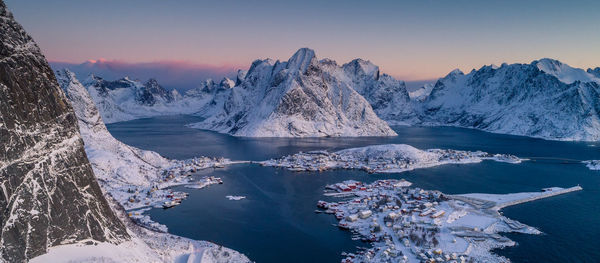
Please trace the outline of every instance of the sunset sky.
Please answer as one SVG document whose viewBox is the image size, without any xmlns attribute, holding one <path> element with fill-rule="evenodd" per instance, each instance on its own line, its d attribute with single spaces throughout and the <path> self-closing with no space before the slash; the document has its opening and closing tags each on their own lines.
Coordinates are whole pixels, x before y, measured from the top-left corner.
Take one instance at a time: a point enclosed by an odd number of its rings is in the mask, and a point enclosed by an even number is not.
<svg viewBox="0 0 600 263">
<path fill-rule="evenodd" d="M 555 58 L 573 66 L 585 68 L 600 66 L 600 1 L 378 1 L 322 0 L 296 1 L 210 1 L 184 0 L 175 1 L 157 0 L 104 0 L 100 1 L 80 0 L 5 0 L 15 17 L 36 40 L 50 61 L 77 63 L 99 58 L 127 63 L 158 62 L 193 64 L 221 68 L 247 68 L 254 59 L 264 58 L 287 60 L 298 48 L 309 47 L 315 50 L 319 58 L 330 57 L 341 64 L 358 57 L 372 61 L 384 72 L 404 80 L 438 79 L 457 67 L 465 72 L 483 65 L 521 62 L 526 63 L 545 57 Z"/>
</svg>

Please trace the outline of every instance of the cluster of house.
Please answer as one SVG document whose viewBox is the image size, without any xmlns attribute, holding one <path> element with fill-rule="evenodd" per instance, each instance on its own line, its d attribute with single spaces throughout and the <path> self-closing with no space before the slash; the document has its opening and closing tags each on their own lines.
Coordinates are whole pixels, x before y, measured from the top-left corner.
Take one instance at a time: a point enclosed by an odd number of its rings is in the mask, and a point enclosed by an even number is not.
<svg viewBox="0 0 600 263">
<path fill-rule="evenodd" d="M 123 204 L 124 208 L 128 210 L 151 206 L 158 207 L 169 208 L 180 204 L 183 200 L 187 198 L 188 194 L 189 193 L 173 191 L 172 189 L 160 189 L 156 184 L 151 187 L 147 188 L 133 187 L 129 187 L 126 191 L 129 195 L 127 202 Z"/>
<path fill-rule="evenodd" d="M 517 163 L 522 160 L 513 155 L 503 154 L 491 154 L 479 151 L 474 152 L 453 150 L 449 149 L 432 149 L 425 151 L 417 157 L 410 154 L 403 155 L 403 154 L 391 152 L 389 155 L 385 154 L 365 157 L 361 154 L 355 154 L 351 152 L 335 153 L 337 152 L 320 151 L 302 152 L 277 159 L 273 159 L 261 162 L 261 165 L 279 167 L 294 171 L 322 171 L 330 169 L 356 169 L 363 170 L 369 173 L 392 171 L 396 172 L 409 170 L 421 167 L 428 167 L 441 164 L 448 163 L 478 162 L 484 159 L 489 159 L 504 162 Z"/>
<path fill-rule="evenodd" d="M 440 241 L 438 221 L 448 212 L 438 208 L 438 204 L 449 199 L 438 191 L 428 191 L 417 188 L 408 188 L 412 184 L 404 180 L 393 180 L 378 180 L 371 184 L 365 184 L 354 181 L 346 181 L 328 186 L 326 191 L 342 193 L 353 193 L 354 197 L 349 200 L 334 202 L 319 201 L 316 205 L 327 213 L 334 214 L 339 221 L 338 226 L 344 229 L 348 229 L 359 235 L 363 241 L 370 242 L 374 247 L 355 253 L 348 253 L 342 262 L 410 262 L 418 261 L 429 262 L 466 262 L 470 259 L 468 255 L 444 251 L 439 247 Z"/>
<path fill-rule="evenodd" d="M 221 178 L 212 176 L 205 176 L 201 178 L 194 183 L 187 184 L 186 187 L 189 188 L 201 189 L 213 184 L 223 184 L 223 180 Z"/>
<path fill-rule="evenodd" d="M 322 171 L 330 169 L 358 169 L 373 173 L 378 171 L 401 168 L 406 169 L 410 167 L 413 163 L 412 160 L 405 158 L 397 158 L 389 159 L 381 157 L 361 159 L 357 159 L 351 157 L 325 151 L 312 151 L 305 153 L 301 152 L 297 154 L 287 156 L 277 159 L 273 159 L 260 163 L 265 166 L 271 166 L 282 167 L 294 171 Z"/>
</svg>

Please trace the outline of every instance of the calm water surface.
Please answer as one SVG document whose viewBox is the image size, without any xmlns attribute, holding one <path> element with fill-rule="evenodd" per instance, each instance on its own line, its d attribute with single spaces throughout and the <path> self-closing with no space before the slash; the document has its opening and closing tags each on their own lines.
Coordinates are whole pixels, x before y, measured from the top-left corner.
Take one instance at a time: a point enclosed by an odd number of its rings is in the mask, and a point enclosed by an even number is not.
<svg viewBox="0 0 600 263">
<path fill-rule="evenodd" d="M 495 251 L 515 262 L 600 262 L 600 171 L 591 171 L 574 160 L 600 159 L 600 143 L 560 142 L 488 133 L 467 129 L 444 127 L 393 127 L 400 136 L 384 138 L 338 138 L 274 139 L 238 138 L 212 132 L 188 128 L 184 125 L 201 119 L 189 116 L 171 116 L 137 120 L 108 125 L 109 130 L 117 139 L 140 148 L 155 151 L 168 158 L 183 159 L 198 156 L 222 156 L 235 160 L 263 160 L 303 151 L 327 149 L 332 150 L 378 144 L 405 143 L 422 149 L 441 148 L 464 150 L 480 150 L 492 153 L 507 153 L 533 159 L 517 165 L 487 161 L 478 164 L 448 165 L 396 174 L 368 174 L 360 171 L 292 172 L 280 169 L 247 164 L 231 166 L 223 169 L 201 171 L 196 177 L 209 174 L 223 178 L 225 183 L 198 190 L 183 188 L 176 188 L 190 193 L 189 199 L 173 209 L 155 209 L 148 212 L 153 219 L 168 226 L 171 233 L 191 238 L 212 241 L 242 252 L 256 262 L 339 262 L 341 251 L 353 252 L 359 246 L 368 245 L 351 239 L 351 234 L 331 225 L 336 223 L 334 216 L 314 213 L 317 200 L 328 200 L 322 196 L 324 185 L 350 179 L 368 182 L 385 178 L 404 178 L 425 189 L 436 189 L 451 194 L 479 192 L 488 193 L 507 193 L 539 190 L 551 186 L 568 187 L 581 184 L 583 191 L 523 204 L 503 209 L 504 215 L 540 229 L 544 235 L 504 234 L 517 242 L 517 246 Z M 246 199 L 239 201 L 226 200 L 225 195 L 245 195 Z"/>
</svg>

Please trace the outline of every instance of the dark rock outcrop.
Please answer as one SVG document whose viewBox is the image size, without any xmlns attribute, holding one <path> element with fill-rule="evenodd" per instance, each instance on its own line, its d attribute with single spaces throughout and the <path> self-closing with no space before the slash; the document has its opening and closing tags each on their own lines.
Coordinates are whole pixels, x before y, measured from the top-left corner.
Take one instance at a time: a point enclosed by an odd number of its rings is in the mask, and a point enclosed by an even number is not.
<svg viewBox="0 0 600 263">
<path fill-rule="evenodd" d="M 49 65 L 32 39 L 14 19 L 4 3 L 0 0 L 0 224 L 0 255 L 3 260 L 11 262 L 22 262 L 46 252 L 48 247 L 88 239 L 117 243 L 129 239 L 126 229 L 110 208 L 95 178 L 85 153 L 79 132 L 76 117 L 68 101 L 60 89 Z"/>
</svg>

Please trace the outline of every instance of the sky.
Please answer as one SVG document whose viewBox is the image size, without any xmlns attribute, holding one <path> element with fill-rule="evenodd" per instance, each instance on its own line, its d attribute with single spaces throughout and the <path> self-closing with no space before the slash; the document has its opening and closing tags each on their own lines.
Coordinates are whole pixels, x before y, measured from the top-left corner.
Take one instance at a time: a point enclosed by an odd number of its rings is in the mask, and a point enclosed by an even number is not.
<svg viewBox="0 0 600 263">
<path fill-rule="evenodd" d="M 489 64 L 514 63 L 526 63 L 545 57 L 557 59 L 572 66 L 584 68 L 600 66 L 600 1 L 507 0 L 503 1 L 406 1 L 394 0 L 386 1 L 320 0 L 288 1 L 275 0 L 271 1 L 127 0 L 52 0 L 4 0 L 15 17 L 36 40 L 49 61 L 78 64 L 90 60 L 104 60 L 122 64 L 151 63 L 180 64 L 209 69 L 247 69 L 253 60 L 268 58 L 287 60 L 298 48 L 307 47 L 314 49 L 318 58 L 331 58 L 342 64 L 356 58 L 366 59 L 381 67 L 381 71 L 403 80 L 412 81 L 440 78 L 456 68 L 466 71 Z"/>
</svg>

